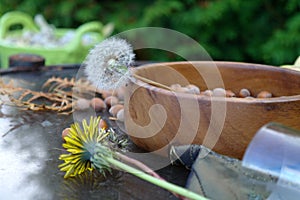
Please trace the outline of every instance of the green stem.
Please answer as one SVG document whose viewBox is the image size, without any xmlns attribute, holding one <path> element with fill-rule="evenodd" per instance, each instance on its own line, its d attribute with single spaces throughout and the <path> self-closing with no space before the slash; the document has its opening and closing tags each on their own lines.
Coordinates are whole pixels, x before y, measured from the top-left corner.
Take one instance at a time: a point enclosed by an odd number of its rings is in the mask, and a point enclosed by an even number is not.
<svg viewBox="0 0 300 200">
<path fill-rule="evenodd" d="M 128 165 L 121 162 L 113 158 L 105 158 L 108 162 L 116 167 L 134 175 L 142 179 L 160 187 L 173 192 L 180 195 L 190 199 L 197 200 L 207 200 L 206 198 L 198 194 L 181 187 L 163 180 L 161 180 L 145 173 Z"/>
</svg>

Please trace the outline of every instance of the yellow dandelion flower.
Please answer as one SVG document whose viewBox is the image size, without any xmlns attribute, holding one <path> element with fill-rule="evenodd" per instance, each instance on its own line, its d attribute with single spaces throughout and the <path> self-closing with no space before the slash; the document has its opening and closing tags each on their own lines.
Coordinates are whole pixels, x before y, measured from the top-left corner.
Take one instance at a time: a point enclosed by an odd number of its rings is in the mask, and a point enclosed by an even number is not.
<svg viewBox="0 0 300 200">
<path fill-rule="evenodd" d="M 110 133 L 110 131 L 106 131 L 99 128 L 100 117 L 96 118 L 97 117 L 91 117 L 89 124 L 84 119 L 81 126 L 77 123 L 72 124 L 70 128 L 69 134 L 64 138 L 66 142 L 62 145 L 70 153 L 66 154 L 62 154 L 58 159 L 65 161 L 59 167 L 61 171 L 66 171 L 65 178 L 75 176 L 82 173 L 87 170 L 92 171 L 95 167 L 99 168 L 99 164 L 94 165 L 91 160 L 94 156 L 97 149 L 102 148 L 100 149 L 108 151 L 107 157 L 111 155 L 109 148 L 99 144 L 99 142 L 106 138 Z M 103 165 L 101 169 L 105 169 L 108 167 Z"/>
</svg>

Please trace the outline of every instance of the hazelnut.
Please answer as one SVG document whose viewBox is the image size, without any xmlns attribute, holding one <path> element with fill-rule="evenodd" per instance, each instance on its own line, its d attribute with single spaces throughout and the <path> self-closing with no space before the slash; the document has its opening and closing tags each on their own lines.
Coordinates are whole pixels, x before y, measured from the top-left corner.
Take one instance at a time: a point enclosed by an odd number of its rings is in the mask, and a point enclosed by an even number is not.
<svg viewBox="0 0 300 200">
<path fill-rule="evenodd" d="M 185 87 L 183 87 L 179 84 L 172 84 L 170 87 L 173 91 L 181 93 L 188 93 L 188 89 Z"/>
<path fill-rule="evenodd" d="M 213 89 L 213 95 L 211 96 L 220 97 L 225 97 L 226 96 L 226 92 L 225 89 L 221 88 L 217 88 Z"/>
<path fill-rule="evenodd" d="M 103 99 L 105 99 L 110 96 L 112 96 L 113 91 L 112 93 L 112 91 L 104 90 L 103 90 L 101 94 Z"/>
<path fill-rule="evenodd" d="M 194 94 L 200 94 L 200 90 L 199 87 L 198 87 L 194 85 L 190 84 L 185 87 L 187 89 L 187 93 Z"/>
<path fill-rule="evenodd" d="M 187 91 L 187 89 L 183 87 L 179 84 L 172 84 L 170 87 L 173 91 L 182 93 L 186 93 Z"/>
<path fill-rule="evenodd" d="M 104 129 L 107 130 L 108 128 L 108 126 L 105 120 L 101 119 L 100 118 L 99 127 L 100 129 Z"/>
<path fill-rule="evenodd" d="M 116 90 L 116 95 L 119 100 L 124 100 L 125 91 L 125 87 L 121 87 Z"/>
<path fill-rule="evenodd" d="M 226 97 L 235 97 L 236 96 L 234 92 L 230 90 L 226 90 Z"/>
<path fill-rule="evenodd" d="M 90 106 L 90 100 L 85 99 L 81 98 L 77 100 L 75 105 L 75 109 L 81 110 L 85 110 L 89 108 Z"/>
<path fill-rule="evenodd" d="M 257 96 L 257 98 L 271 98 L 272 97 L 272 93 L 271 93 L 267 91 L 261 91 Z"/>
<path fill-rule="evenodd" d="M 102 99 L 98 98 L 93 98 L 90 102 L 90 106 L 94 108 L 95 111 L 101 111 L 105 109 L 106 107 L 106 105 Z"/>
<path fill-rule="evenodd" d="M 188 93 L 188 89 L 184 87 L 179 87 L 181 88 L 177 88 L 173 91 L 180 93 Z"/>
<path fill-rule="evenodd" d="M 118 104 L 113 106 L 109 109 L 109 113 L 113 116 L 116 117 L 117 114 L 119 110 L 120 110 L 124 108 L 124 106 L 120 104 Z"/>
<path fill-rule="evenodd" d="M 169 87 L 175 91 L 181 88 L 181 85 L 179 84 L 173 84 Z"/>
<path fill-rule="evenodd" d="M 118 104 L 119 101 L 117 97 L 113 96 L 110 96 L 106 98 L 105 99 L 104 101 L 107 106 L 110 107 L 115 105 Z"/>
<path fill-rule="evenodd" d="M 69 134 L 70 130 L 70 128 L 65 128 L 62 132 L 62 137 L 63 139 Z"/>
<path fill-rule="evenodd" d="M 239 96 L 243 98 L 251 96 L 251 94 L 249 90 L 244 88 L 240 90 L 239 95 Z"/>
<path fill-rule="evenodd" d="M 118 121 L 122 121 L 123 123 L 124 119 L 124 108 L 120 109 L 117 113 L 117 117 L 116 115 Z"/>
<path fill-rule="evenodd" d="M 206 96 L 210 96 L 210 98 L 213 94 L 212 90 L 206 90 L 203 92 L 200 93 Z"/>
</svg>

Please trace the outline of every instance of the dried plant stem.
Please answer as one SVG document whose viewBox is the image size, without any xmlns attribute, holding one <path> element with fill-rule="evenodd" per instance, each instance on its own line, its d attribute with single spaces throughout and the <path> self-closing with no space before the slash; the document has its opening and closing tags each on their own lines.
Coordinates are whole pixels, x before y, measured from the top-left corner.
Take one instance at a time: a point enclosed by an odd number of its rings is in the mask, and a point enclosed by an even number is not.
<svg viewBox="0 0 300 200">
<path fill-rule="evenodd" d="M 45 82 L 42 87 L 45 91 L 35 91 L 28 89 L 14 86 L 14 82 L 11 80 L 7 84 L 0 78 L 0 95 L 4 95 L 8 96 L 9 100 L 4 101 L 0 103 L 8 105 L 13 105 L 25 110 L 40 111 L 54 111 L 60 114 L 68 115 L 75 111 L 74 107 L 78 99 L 83 98 L 87 96 L 92 97 L 96 94 L 100 94 L 104 91 L 99 90 L 93 86 L 87 81 L 82 79 L 76 80 L 73 78 L 67 79 L 69 78 L 52 77 Z"/>
<path fill-rule="evenodd" d="M 127 172 L 153 184 L 182 196 L 183 197 L 185 197 L 189 199 L 198 200 L 207 200 L 206 198 L 185 188 L 181 187 L 166 181 L 159 179 L 141 171 L 128 165 L 121 162 L 113 158 L 111 158 L 107 157 L 106 160 L 108 162 L 112 165 Z"/>
<path fill-rule="evenodd" d="M 170 87 L 160 83 L 154 81 L 147 78 L 141 76 L 134 73 L 133 72 L 133 76 L 138 79 L 149 84 L 165 89 L 171 91 L 172 91 L 174 90 Z"/>
<path fill-rule="evenodd" d="M 115 117 L 109 117 L 109 120 L 116 121 L 117 121 L 119 120 Z"/>
</svg>

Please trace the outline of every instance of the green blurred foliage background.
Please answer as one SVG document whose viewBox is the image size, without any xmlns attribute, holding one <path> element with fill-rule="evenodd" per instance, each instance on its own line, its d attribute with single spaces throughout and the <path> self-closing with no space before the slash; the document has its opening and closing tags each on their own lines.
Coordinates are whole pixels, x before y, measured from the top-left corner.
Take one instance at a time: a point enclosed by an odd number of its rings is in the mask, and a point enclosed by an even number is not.
<svg viewBox="0 0 300 200">
<path fill-rule="evenodd" d="M 44 15 L 48 22 L 58 27 L 72 28 L 76 28 L 83 23 L 94 20 L 99 20 L 105 24 L 109 22 L 114 22 L 115 26 L 114 34 L 134 28 L 152 26 L 169 28 L 183 33 L 191 37 L 200 43 L 208 52 L 214 60 L 238 61 L 260 63 L 276 65 L 287 64 L 293 63 L 300 53 L 300 0 L 253 0 L 249 1 L 241 0 L 188 0 L 184 1 L 176 0 L 153 0 L 135 1 L 129 0 L 117 1 L 81 0 L 0 0 L 0 16 L 6 12 L 16 10 L 23 11 L 33 16 L 39 13 Z M 159 60 L 175 60 L 171 55 L 149 51 L 149 54 L 142 54 L 138 59 Z"/>
</svg>

